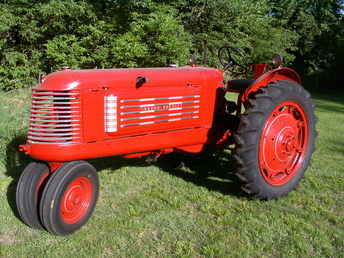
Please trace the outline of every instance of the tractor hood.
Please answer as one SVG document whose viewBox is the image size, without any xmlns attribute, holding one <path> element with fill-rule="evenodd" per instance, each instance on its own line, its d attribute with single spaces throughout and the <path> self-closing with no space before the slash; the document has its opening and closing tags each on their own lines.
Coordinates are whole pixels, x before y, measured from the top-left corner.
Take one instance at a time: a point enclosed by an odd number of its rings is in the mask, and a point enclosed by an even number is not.
<svg viewBox="0 0 344 258">
<path fill-rule="evenodd" d="M 37 85 L 34 89 L 39 90 L 85 90 L 100 87 L 115 88 L 117 89 L 131 87 L 136 85 L 138 78 L 143 77 L 146 85 L 160 87 L 169 86 L 184 85 L 190 83 L 202 83 L 205 78 L 221 81 L 223 80 L 223 72 L 217 69 L 204 67 L 198 67 L 184 66 L 186 67 L 174 68 L 149 68 L 127 69 L 101 69 L 75 70 L 67 69 L 50 74 L 43 79 L 41 84 Z"/>
</svg>

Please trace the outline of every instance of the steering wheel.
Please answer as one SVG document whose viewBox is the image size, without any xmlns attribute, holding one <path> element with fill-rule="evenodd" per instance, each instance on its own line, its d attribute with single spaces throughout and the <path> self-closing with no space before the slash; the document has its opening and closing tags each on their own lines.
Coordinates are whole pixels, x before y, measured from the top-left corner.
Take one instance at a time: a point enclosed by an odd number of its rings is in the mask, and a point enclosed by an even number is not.
<svg viewBox="0 0 344 258">
<path fill-rule="evenodd" d="M 232 75 L 236 76 L 240 75 L 245 74 L 249 71 L 249 66 L 245 59 L 246 59 L 245 53 L 240 49 L 238 48 L 228 46 L 224 46 L 220 48 L 218 52 L 218 56 L 219 60 L 223 67 L 224 72 L 225 71 L 229 71 Z"/>
</svg>

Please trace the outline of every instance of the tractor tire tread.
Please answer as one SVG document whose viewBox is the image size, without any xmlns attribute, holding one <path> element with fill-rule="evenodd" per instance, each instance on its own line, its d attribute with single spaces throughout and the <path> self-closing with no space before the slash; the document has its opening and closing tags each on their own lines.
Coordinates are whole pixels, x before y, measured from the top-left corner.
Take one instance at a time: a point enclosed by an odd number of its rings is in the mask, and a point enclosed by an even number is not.
<svg viewBox="0 0 344 258">
<path fill-rule="evenodd" d="M 86 166 L 91 170 L 95 178 L 95 188 L 96 196 L 94 202 L 98 201 L 97 200 L 99 189 L 99 180 L 95 168 L 89 163 L 85 161 L 82 160 L 78 161 L 74 161 L 63 164 L 49 179 L 42 195 L 42 198 L 40 206 L 40 214 L 42 223 L 46 229 L 53 234 L 58 235 L 66 235 L 72 233 L 80 227 L 71 230 L 67 230 L 61 229 L 61 226 L 57 223 L 56 218 L 54 220 L 54 215 L 53 211 L 51 207 L 54 202 L 60 197 L 59 193 L 63 190 L 68 178 L 70 178 L 78 167 Z M 82 224 L 86 223 L 89 217 L 88 216 Z M 93 206 L 90 211 L 90 215 L 95 207 Z"/>
<path fill-rule="evenodd" d="M 37 229 L 44 229 L 41 223 L 38 212 L 39 202 L 36 196 L 36 187 L 41 177 L 44 173 L 49 172 L 49 167 L 45 163 L 37 162 L 31 162 L 24 170 L 19 179 L 16 190 L 16 204 L 19 215 L 23 222 L 32 228 Z"/>
<path fill-rule="evenodd" d="M 276 81 L 259 90 L 255 95 L 251 95 L 244 115 L 241 115 L 241 120 L 237 131 L 233 136 L 236 146 L 233 152 L 233 156 L 238 165 L 236 175 L 242 183 L 242 190 L 254 199 L 269 200 L 279 198 L 285 196 L 291 191 L 297 188 L 299 182 L 302 178 L 305 171 L 310 162 L 310 158 L 315 150 L 314 138 L 316 137 L 317 133 L 315 129 L 317 118 L 314 113 L 314 104 L 309 93 L 301 86 L 295 83 L 288 81 Z M 266 183 L 260 174 L 258 167 L 257 150 L 257 144 L 264 119 L 271 111 L 273 106 L 285 101 L 286 96 L 294 97 L 301 101 L 308 111 L 308 117 L 310 128 L 310 138 L 312 138 L 309 143 L 306 163 L 293 179 L 285 185 L 276 187 Z"/>
</svg>

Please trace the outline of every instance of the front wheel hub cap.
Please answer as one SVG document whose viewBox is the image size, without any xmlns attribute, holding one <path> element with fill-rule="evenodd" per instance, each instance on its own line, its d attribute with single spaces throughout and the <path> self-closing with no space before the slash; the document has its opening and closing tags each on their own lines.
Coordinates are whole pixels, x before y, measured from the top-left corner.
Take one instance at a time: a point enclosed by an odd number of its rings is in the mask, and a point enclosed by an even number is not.
<svg viewBox="0 0 344 258">
<path fill-rule="evenodd" d="M 77 222 L 85 216 L 91 203 L 92 199 L 92 190 L 93 192 L 92 184 L 89 178 L 85 177 L 78 177 L 71 182 L 65 190 L 61 200 L 60 207 L 60 213 L 62 220 L 66 223 L 73 224 Z"/>
</svg>

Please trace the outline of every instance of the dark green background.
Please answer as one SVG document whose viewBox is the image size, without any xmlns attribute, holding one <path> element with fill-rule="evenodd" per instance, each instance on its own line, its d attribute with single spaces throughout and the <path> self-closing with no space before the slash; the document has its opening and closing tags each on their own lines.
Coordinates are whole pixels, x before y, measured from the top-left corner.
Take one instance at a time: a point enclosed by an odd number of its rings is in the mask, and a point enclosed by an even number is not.
<svg viewBox="0 0 344 258">
<path fill-rule="evenodd" d="M 297 69 L 302 75 L 307 85 L 311 87 L 341 87 L 342 79 L 338 76 L 344 66 L 344 37 L 343 0 L 337 0 L 183 0 L 170 1 L 154 0 L 100 0 L 96 1 L 86 0 L 61 0 L 45 1 L 23 0 L 9 0 L 0 2 L 0 91 L 30 86 L 36 83 L 39 74 L 46 74 L 57 70 L 64 66 L 73 68 L 154 67 L 172 64 L 185 65 L 191 53 L 199 56 L 199 64 L 220 67 L 216 57 L 218 48 L 225 44 L 245 48 L 248 58 L 256 62 L 267 62 L 275 52 L 285 56 L 286 63 Z"/>
</svg>

